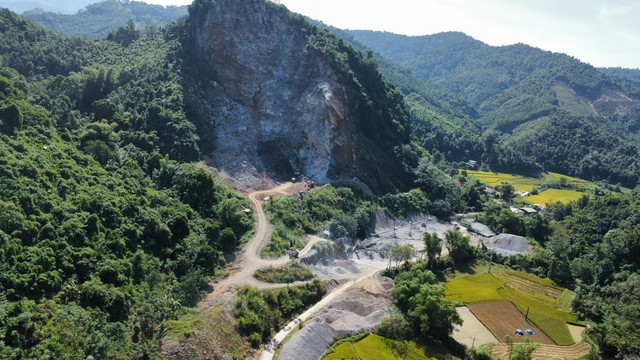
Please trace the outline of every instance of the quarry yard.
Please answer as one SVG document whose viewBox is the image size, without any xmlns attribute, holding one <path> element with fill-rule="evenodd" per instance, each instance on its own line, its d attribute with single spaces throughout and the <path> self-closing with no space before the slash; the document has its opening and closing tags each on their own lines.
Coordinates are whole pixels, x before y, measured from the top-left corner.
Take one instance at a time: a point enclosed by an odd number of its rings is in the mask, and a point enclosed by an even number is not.
<svg viewBox="0 0 640 360">
<path fill-rule="evenodd" d="M 323 299 L 283 326 L 267 345 L 255 354 L 255 358 L 272 359 L 278 349 L 280 359 L 316 359 L 324 353 L 335 338 L 347 336 L 378 326 L 392 303 L 390 292 L 393 282 L 376 274 L 390 266 L 395 266 L 387 255 L 390 248 L 399 245 L 410 245 L 414 250 L 414 258 L 422 256 L 424 233 L 435 233 L 443 239 L 446 231 L 459 229 L 471 238 L 472 245 L 479 246 L 481 238 L 455 223 L 444 222 L 430 216 L 411 216 L 404 220 L 394 220 L 378 210 L 372 234 L 363 241 L 331 240 L 311 235 L 305 247 L 299 251 L 299 262 L 309 267 L 314 275 L 328 284 L 328 293 Z M 270 266 L 279 266 L 291 261 L 287 255 L 278 259 L 263 259 L 259 254 L 266 245 L 273 229 L 266 216 L 263 207 L 265 197 L 294 195 L 306 189 L 302 183 L 286 183 L 269 190 L 256 191 L 246 195 L 252 203 L 256 222 L 256 233 L 228 269 L 229 276 L 212 285 L 214 290 L 203 303 L 205 309 L 216 298 L 243 285 L 249 285 L 264 289 L 292 285 L 262 283 L 253 277 L 255 270 Z M 502 300 L 474 303 L 457 309 L 464 321 L 464 325 L 455 327 L 453 338 L 468 347 L 501 342 L 507 334 L 513 337 L 515 342 L 523 342 L 525 338 L 514 335 L 515 329 L 532 329 L 536 334 L 529 336 L 536 343 L 555 345 L 554 341 L 525 317 L 511 302 Z M 555 299 L 561 296 L 563 290 L 530 281 L 515 275 L 504 272 L 499 275 L 510 287 L 533 294 L 537 293 Z M 579 337 L 579 329 L 572 329 L 573 338 Z M 490 282 L 495 282 L 497 278 L 491 277 Z M 494 296 L 496 300 L 500 300 L 502 296 Z M 447 253 L 443 243 L 443 254 Z"/>
<path fill-rule="evenodd" d="M 361 242 L 346 242 L 332 241 L 310 235 L 306 247 L 299 252 L 300 262 L 309 266 L 315 276 L 322 280 L 336 284 L 322 300 L 284 326 L 257 356 L 263 359 L 271 359 L 276 346 L 287 338 L 287 342 L 283 344 L 280 359 L 299 358 L 300 354 L 307 354 L 310 358 L 316 358 L 326 351 L 331 341 L 336 337 L 344 336 L 375 327 L 380 321 L 392 302 L 389 293 L 394 284 L 389 278 L 379 278 L 376 274 L 391 265 L 386 255 L 389 248 L 396 245 L 411 245 L 414 249 L 414 257 L 419 257 L 423 248 L 422 234 L 434 232 L 443 238 L 446 231 L 455 229 L 457 225 L 439 221 L 431 216 L 415 216 L 403 221 L 391 219 L 379 210 L 377 215 L 375 227 L 371 236 Z M 205 309 L 215 302 L 216 298 L 243 285 L 249 285 L 261 288 L 275 288 L 289 285 L 263 283 L 252 277 L 256 270 L 270 266 L 281 266 L 289 261 L 288 255 L 277 259 L 263 259 L 259 254 L 266 245 L 273 229 L 267 218 L 263 206 L 265 196 L 292 195 L 306 189 L 302 183 L 286 183 L 267 190 L 255 191 L 246 195 L 253 205 L 256 222 L 256 230 L 253 237 L 227 269 L 228 276 L 212 284 L 213 290 L 200 305 Z M 314 248 L 315 243 L 328 242 L 335 248 L 330 253 L 320 254 Z M 299 327 L 303 321 L 305 326 L 288 338 L 286 337 Z M 474 236 L 473 241 L 476 246 L 479 240 Z"/>
</svg>

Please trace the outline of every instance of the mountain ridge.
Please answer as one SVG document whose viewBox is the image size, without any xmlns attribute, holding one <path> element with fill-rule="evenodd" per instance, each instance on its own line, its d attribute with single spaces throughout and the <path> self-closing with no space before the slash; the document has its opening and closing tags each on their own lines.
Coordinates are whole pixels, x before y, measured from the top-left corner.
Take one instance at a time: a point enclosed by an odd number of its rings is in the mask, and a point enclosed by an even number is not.
<svg viewBox="0 0 640 360">
<path fill-rule="evenodd" d="M 454 32 L 418 37 L 411 37 L 380 32 L 362 31 L 345 31 L 348 36 L 409 70 L 418 78 L 433 82 L 460 96 L 478 114 L 477 121 L 482 129 L 480 139 L 483 144 L 481 160 L 493 169 L 517 171 L 538 171 L 544 169 L 563 172 L 593 180 L 605 180 L 634 187 L 640 178 L 638 164 L 623 154 L 630 152 L 640 155 L 637 127 L 640 116 L 640 83 L 619 77 L 610 77 L 604 72 L 567 55 L 545 51 L 522 44 L 492 47 L 461 33 Z M 592 165 L 586 165 L 591 153 L 581 145 L 579 140 L 571 135 L 560 144 L 539 136 L 543 129 L 535 125 L 550 124 L 537 119 L 553 118 L 552 124 L 574 117 L 580 121 L 571 123 L 601 138 L 618 137 L 612 146 L 605 141 L 594 141 L 591 151 L 596 151 L 597 163 L 602 164 L 602 171 L 592 171 Z M 571 163 L 567 163 L 561 154 L 554 154 L 551 161 L 536 154 L 541 152 L 531 151 L 519 141 L 531 137 L 544 148 L 573 154 Z M 595 132 L 586 128 L 596 127 Z"/>
<path fill-rule="evenodd" d="M 74 36 L 86 36 L 93 39 L 104 38 L 117 28 L 125 25 L 131 18 L 138 29 L 144 29 L 148 27 L 154 29 L 167 24 L 187 14 L 187 6 L 167 6 L 148 4 L 141 1 L 104 0 L 99 2 L 90 3 L 84 8 L 72 14 L 64 14 L 38 9 L 32 9 L 23 13 L 25 17 L 50 29 L 59 34 Z"/>
</svg>

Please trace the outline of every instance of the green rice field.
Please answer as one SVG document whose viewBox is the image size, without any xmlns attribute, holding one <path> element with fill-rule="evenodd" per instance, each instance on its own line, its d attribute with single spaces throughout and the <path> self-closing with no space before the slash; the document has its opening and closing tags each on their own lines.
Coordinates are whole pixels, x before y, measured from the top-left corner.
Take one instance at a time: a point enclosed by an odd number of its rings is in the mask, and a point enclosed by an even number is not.
<svg viewBox="0 0 640 360">
<path fill-rule="evenodd" d="M 323 356 L 322 359 L 327 360 L 357 359 L 364 360 L 374 359 L 385 360 L 395 360 L 400 358 L 414 360 L 434 360 L 437 358 L 428 356 L 423 349 L 419 347 L 413 342 L 406 342 L 402 344 L 397 341 L 388 339 L 374 334 L 371 334 L 360 340 L 354 343 L 350 342 L 345 342 L 337 346 L 332 350 Z M 400 357 L 399 352 L 401 346 L 406 346 L 406 356 Z"/>
<path fill-rule="evenodd" d="M 586 193 L 573 190 L 561 189 L 548 189 L 536 195 L 532 195 L 525 197 L 515 199 L 519 202 L 524 202 L 534 204 L 539 204 L 543 205 L 548 204 L 555 202 L 567 203 L 578 200 L 583 197 Z"/>
<path fill-rule="evenodd" d="M 497 186 L 504 182 L 509 183 L 518 191 L 531 192 L 534 188 L 539 187 L 545 184 L 559 183 L 563 177 L 568 184 L 587 190 L 593 190 L 597 186 L 588 181 L 556 173 L 549 172 L 538 178 L 529 177 L 513 174 L 499 173 L 480 171 L 466 170 L 468 176 L 472 177 L 489 186 Z M 555 202 L 566 203 L 580 199 L 585 193 L 580 191 L 565 189 L 555 189 L 551 188 L 541 192 L 539 194 L 515 199 L 518 202 L 543 205 Z"/>
</svg>

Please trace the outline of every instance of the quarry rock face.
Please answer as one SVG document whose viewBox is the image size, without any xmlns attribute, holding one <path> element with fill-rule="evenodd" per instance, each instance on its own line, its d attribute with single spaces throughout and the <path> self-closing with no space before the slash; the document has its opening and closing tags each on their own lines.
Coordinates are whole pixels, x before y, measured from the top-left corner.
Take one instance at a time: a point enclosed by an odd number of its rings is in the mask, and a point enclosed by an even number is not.
<svg viewBox="0 0 640 360">
<path fill-rule="evenodd" d="M 193 11 L 191 33 L 199 59 L 207 68 L 200 71 L 208 79 L 198 79 L 207 86 L 201 92 L 201 101 L 207 103 L 208 115 L 215 126 L 215 134 L 200 134 L 200 136 L 215 136 L 217 145 L 213 158 L 215 165 L 233 176 L 241 176 L 246 172 L 265 173 L 285 180 L 298 171 L 320 182 L 353 175 L 354 161 L 354 136 L 350 125 L 347 91 L 338 73 L 324 54 L 308 46 L 307 37 L 301 30 L 302 20 L 293 18 L 279 6 L 260 0 L 219 0 L 209 5 Z"/>
</svg>

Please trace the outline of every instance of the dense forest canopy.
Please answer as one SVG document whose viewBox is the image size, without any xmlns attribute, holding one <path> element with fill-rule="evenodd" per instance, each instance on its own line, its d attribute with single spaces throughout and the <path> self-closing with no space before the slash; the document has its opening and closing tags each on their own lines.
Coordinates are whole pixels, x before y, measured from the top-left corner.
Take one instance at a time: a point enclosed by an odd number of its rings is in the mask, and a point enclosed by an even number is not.
<svg viewBox="0 0 640 360">
<path fill-rule="evenodd" d="M 187 6 L 165 6 L 149 4 L 140 1 L 104 0 L 92 4 L 74 14 L 63 14 L 52 11 L 46 11 L 40 8 L 27 11 L 22 15 L 34 22 L 41 24 L 53 31 L 65 35 L 71 35 L 84 36 L 95 39 L 105 38 L 113 29 L 126 25 L 128 20 L 133 20 L 138 29 L 147 29 L 153 31 L 187 14 Z"/>
<path fill-rule="evenodd" d="M 0 138 L 0 357 L 5 358 L 157 358 L 164 323 L 180 315 L 182 307 L 196 305 L 212 273 L 225 264 L 222 252 L 234 250 L 250 231 L 253 219 L 244 212 L 249 203 L 235 194 L 198 161 L 215 147 L 215 137 L 199 135 L 211 133 L 211 125 L 188 92 L 198 88 L 198 60 L 191 57 L 188 19 L 163 28 L 140 30 L 131 22 L 109 32 L 108 39 L 93 41 L 84 38 L 59 36 L 8 11 L 0 9 Z M 411 141 L 408 114 L 401 95 L 380 76 L 374 60 L 363 55 L 338 38 L 293 16 L 309 37 L 309 46 L 327 55 L 344 78 L 353 103 L 352 121 L 358 129 L 363 171 L 374 188 L 410 188 L 416 175 L 413 169 L 422 158 L 427 165 L 429 156 Z M 439 168 L 425 168 L 424 180 L 452 184 Z M 387 178 L 373 178 L 383 170 L 373 166 L 384 166 Z M 209 2 L 201 0 L 192 6 L 194 12 Z"/>
<path fill-rule="evenodd" d="M 197 137 L 198 125 L 188 118 L 180 76 L 179 41 L 172 30 L 142 34 L 134 31 L 127 47 L 113 41 L 93 42 L 76 38 L 59 37 L 5 10 L 0 11 L 1 44 L 2 62 L 0 77 L 0 358 L 87 358 L 156 358 L 164 321 L 177 317 L 182 306 L 195 305 L 214 270 L 224 264 L 223 251 L 234 248 L 251 227 L 252 219 L 243 212 L 248 204 L 201 166 L 184 162 L 197 160 L 208 145 Z"/>
<path fill-rule="evenodd" d="M 544 170 L 558 171 L 592 180 L 603 180 L 633 188 L 638 183 L 640 172 L 636 159 L 639 155 L 640 85 L 633 76 L 634 70 L 597 69 L 566 55 L 544 51 L 521 44 L 498 47 L 492 47 L 461 33 L 445 33 L 428 36 L 411 37 L 382 32 L 362 31 L 344 31 L 343 36 L 372 49 L 388 60 L 382 70 L 407 96 L 413 114 L 412 127 L 427 149 L 440 152 L 450 161 L 459 161 L 471 158 L 480 161 L 495 170 L 535 173 Z M 459 114 L 441 110 L 449 107 L 432 106 L 438 98 L 434 93 L 426 94 L 419 82 L 425 80 L 445 90 L 453 95 L 449 101 L 455 104 L 461 100 L 471 109 Z M 408 82 L 397 74 L 417 80 L 414 86 L 406 86 Z"/>
</svg>

